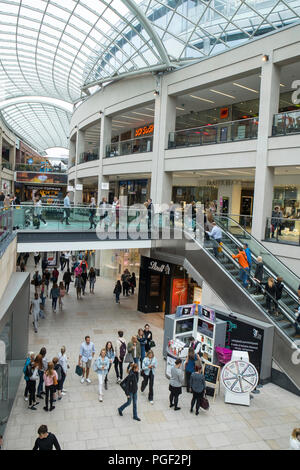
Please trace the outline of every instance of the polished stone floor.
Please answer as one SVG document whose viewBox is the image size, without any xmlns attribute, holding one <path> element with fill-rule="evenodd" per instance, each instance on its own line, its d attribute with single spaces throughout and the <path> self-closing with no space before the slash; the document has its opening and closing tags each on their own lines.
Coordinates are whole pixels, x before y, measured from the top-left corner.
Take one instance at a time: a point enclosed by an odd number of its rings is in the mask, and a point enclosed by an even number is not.
<svg viewBox="0 0 300 470">
<path fill-rule="evenodd" d="M 175 411 L 169 408 L 168 395 L 168 381 L 165 376 L 165 362 L 162 357 L 163 319 L 159 314 L 148 315 L 137 312 L 137 295 L 127 298 L 121 297 L 121 305 L 115 304 L 112 294 L 113 281 L 98 278 L 94 295 L 88 294 L 81 300 L 76 300 L 73 284 L 71 284 L 70 295 L 65 298 L 63 310 L 52 313 L 50 299 L 46 300 L 46 319 L 41 320 L 37 334 L 30 328 L 29 349 L 38 353 L 42 346 L 46 346 L 48 361 L 57 355 L 62 345 L 66 346 L 70 367 L 65 386 L 67 393 L 51 413 L 46 413 L 41 402 L 37 411 L 28 410 L 23 398 L 24 380 L 21 380 L 16 399 L 4 435 L 4 449 L 32 449 L 40 424 L 47 424 L 49 430 L 55 433 L 63 449 L 149 449 L 154 450 L 199 449 L 288 449 L 291 430 L 300 424 L 300 401 L 298 397 L 272 384 L 264 385 L 259 395 L 255 395 L 250 407 L 225 404 L 223 390 L 207 412 L 201 411 L 198 417 L 190 413 L 189 408 L 191 397 L 184 388 L 180 400 L 181 411 Z M 138 413 L 142 422 L 132 420 L 132 406 L 126 409 L 122 418 L 118 414 L 117 409 L 125 400 L 124 392 L 116 382 L 114 369 L 110 370 L 108 390 L 104 392 L 104 400 L 101 404 L 98 399 L 97 375 L 91 371 L 92 384 L 82 384 L 74 372 L 78 358 L 80 345 L 86 335 L 90 335 L 98 353 L 108 340 L 115 341 L 118 329 L 123 329 L 127 341 L 146 323 L 150 323 L 156 345 L 155 351 L 158 361 L 158 370 L 155 380 L 153 406 L 148 401 L 146 392 L 138 394 Z"/>
</svg>

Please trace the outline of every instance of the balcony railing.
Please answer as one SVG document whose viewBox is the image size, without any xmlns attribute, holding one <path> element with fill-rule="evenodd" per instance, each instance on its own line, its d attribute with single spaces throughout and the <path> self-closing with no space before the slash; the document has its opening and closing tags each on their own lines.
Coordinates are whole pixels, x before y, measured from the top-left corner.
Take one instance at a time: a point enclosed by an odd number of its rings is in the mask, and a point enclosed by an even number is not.
<svg viewBox="0 0 300 470">
<path fill-rule="evenodd" d="M 280 218 L 269 217 L 266 219 L 265 236 L 265 241 L 269 241 L 278 243 L 283 244 L 288 244 L 293 245 L 300 246 L 300 219 Z"/>
<path fill-rule="evenodd" d="M 229 142 L 252 139 L 256 139 L 258 131 L 258 118 L 250 118 L 236 121 L 226 122 L 189 129 L 184 129 L 169 133 L 169 137 L 168 148 L 170 149 L 180 147 L 196 146 Z"/>
<path fill-rule="evenodd" d="M 80 154 L 79 159 L 79 164 L 91 161 L 97 160 L 99 159 L 99 155 L 98 152 L 90 153 L 92 152 L 84 152 Z"/>
<path fill-rule="evenodd" d="M 54 165 L 50 167 L 45 167 L 38 164 L 39 165 L 29 164 L 24 164 L 20 163 L 22 164 L 16 164 L 15 166 L 15 170 L 18 171 L 25 171 L 43 173 L 65 173 L 67 170 L 58 165 Z"/>
<path fill-rule="evenodd" d="M 272 135 L 275 136 L 282 135 L 295 134 L 300 133 L 300 110 L 292 111 L 283 113 L 279 113 L 274 115 L 273 122 Z"/>
<path fill-rule="evenodd" d="M 2 169 L 5 169 L 12 170 L 12 166 L 11 163 L 6 161 L 2 160 Z"/>
<path fill-rule="evenodd" d="M 110 144 L 106 146 L 106 156 L 107 158 L 126 155 L 138 153 L 152 152 L 153 142 L 153 136 L 146 136 L 148 137 L 137 138 Z"/>
</svg>

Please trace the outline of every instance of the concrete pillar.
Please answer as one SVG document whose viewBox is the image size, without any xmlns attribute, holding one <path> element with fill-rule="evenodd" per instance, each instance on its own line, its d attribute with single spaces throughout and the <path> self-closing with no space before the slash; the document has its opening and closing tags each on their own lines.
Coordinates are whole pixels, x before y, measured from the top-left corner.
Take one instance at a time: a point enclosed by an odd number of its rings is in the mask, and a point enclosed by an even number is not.
<svg viewBox="0 0 300 470">
<path fill-rule="evenodd" d="M 274 179 L 274 168 L 268 167 L 268 137 L 271 136 L 273 119 L 274 114 L 278 113 L 280 88 L 280 68 L 272 63 L 272 55 L 270 52 L 269 57 L 269 61 L 264 62 L 261 71 L 260 103 L 259 106 L 259 121 L 257 147 L 256 166 L 254 193 L 253 220 L 252 227 L 252 235 L 259 240 L 264 239 L 266 221 L 266 217 L 270 217 L 272 212 L 272 206 Z"/>
<path fill-rule="evenodd" d="M 163 79 L 160 94 L 155 99 L 155 118 L 154 127 L 153 150 L 152 172 L 151 181 L 151 189 L 150 196 L 154 204 L 161 204 L 165 203 L 169 204 L 172 198 L 172 186 L 173 174 L 165 171 L 165 164 L 164 157 L 165 151 L 168 147 L 169 132 L 175 131 L 176 119 L 176 97 L 168 96 L 167 85 L 163 86 Z"/>
<path fill-rule="evenodd" d="M 103 175 L 103 162 L 106 157 L 106 146 L 111 143 L 112 125 L 112 118 L 105 116 L 103 113 L 101 117 L 100 131 L 99 164 L 98 187 L 98 205 L 101 200 L 104 197 L 108 198 L 109 190 L 107 189 L 102 189 L 102 183 L 108 183 L 109 181 L 108 176 Z"/>
<path fill-rule="evenodd" d="M 69 141 L 69 168 L 71 164 L 72 166 L 73 161 L 76 161 L 76 139 Z"/>
<path fill-rule="evenodd" d="M 79 163 L 80 155 L 84 151 L 84 147 L 85 141 L 84 143 L 85 132 L 83 131 L 78 130 L 76 136 L 76 159 L 75 174 L 75 178 L 74 185 L 75 183 L 74 192 L 74 205 L 81 204 L 82 202 L 82 190 L 77 190 L 76 187 L 77 184 L 82 184 L 77 176 L 77 168 Z"/>
</svg>

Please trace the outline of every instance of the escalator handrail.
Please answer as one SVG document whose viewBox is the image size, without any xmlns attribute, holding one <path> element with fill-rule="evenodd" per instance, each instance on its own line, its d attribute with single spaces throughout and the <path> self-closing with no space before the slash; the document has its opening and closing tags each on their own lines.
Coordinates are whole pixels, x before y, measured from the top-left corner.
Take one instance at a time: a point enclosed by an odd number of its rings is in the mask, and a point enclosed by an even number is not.
<svg viewBox="0 0 300 470">
<path fill-rule="evenodd" d="M 281 309 L 282 313 L 293 326 L 295 322 L 295 318 L 291 317 L 290 313 L 286 309 L 288 308 L 284 305 L 285 309 L 281 304 L 279 305 L 278 301 L 274 297 L 264 290 L 264 294 L 271 298 L 275 302 L 277 302 L 278 306 Z M 222 245 L 222 250 L 226 254 L 227 258 L 232 261 L 234 265 L 240 269 L 240 265 L 232 256 L 228 248 Z M 214 259 L 209 250 L 206 249 L 203 243 L 203 248 L 197 239 L 198 238 L 192 238 L 200 247 L 204 249 L 209 256 Z M 274 324 L 292 343 L 294 341 L 290 338 L 278 324 L 271 319 Z M 258 303 L 255 298 L 253 298 L 246 290 L 246 292 L 254 303 L 259 306 L 259 308 L 263 310 L 264 314 L 266 314 L 261 304 Z M 240 286 L 230 273 L 226 270 L 222 264 L 219 264 L 222 270 L 229 275 L 234 282 L 240 287 Z M 262 287 L 261 284 L 257 283 L 251 276 L 251 271 L 249 277 L 255 285 Z M 196 229 L 198 225 L 199 231 L 204 229 L 196 223 Z M 185 231 L 185 232 L 191 239 L 191 234 Z M 237 242 L 234 240 L 235 244 Z"/>
<path fill-rule="evenodd" d="M 264 249 L 271 255 L 289 271 L 296 279 L 299 283 L 300 286 L 300 279 L 283 263 L 274 255 L 266 248 L 254 237 L 246 231 L 233 219 L 230 218 L 230 217 L 224 216 L 233 221 L 239 226 L 239 228 L 248 235 L 248 238 L 252 238 Z M 288 286 L 289 285 L 284 284 L 284 288 L 295 301 L 296 303 L 298 302 L 298 298 L 294 291 Z M 229 237 L 233 241 L 240 246 L 244 245 L 230 233 L 231 232 L 226 231 L 221 227 L 218 225 L 220 229 Z M 275 279 L 278 276 L 272 272 L 269 267 L 264 265 L 264 270 L 271 276 Z M 216 223 L 218 223 L 219 222 L 217 220 Z"/>
</svg>

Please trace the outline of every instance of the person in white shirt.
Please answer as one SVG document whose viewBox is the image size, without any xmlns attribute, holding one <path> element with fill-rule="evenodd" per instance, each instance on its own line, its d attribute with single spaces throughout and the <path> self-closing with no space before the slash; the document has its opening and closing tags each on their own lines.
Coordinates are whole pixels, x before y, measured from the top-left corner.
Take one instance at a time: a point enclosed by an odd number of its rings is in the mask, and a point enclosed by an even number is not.
<svg viewBox="0 0 300 470">
<path fill-rule="evenodd" d="M 66 219 L 66 225 L 70 225 L 70 224 L 68 220 L 70 216 L 70 208 L 71 206 L 70 202 L 69 193 L 67 193 L 64 199 L 64 216 L 62 220 L 62 224 Z"/>
<path fill-rule="evenodd" d="M 295 428 L 292 433 L 292 434 L 290 438 L 290 450 L 300 450 L 300 428 Z"/>
<path fill-rule="evenodd" d="M 34 298 L 31 303 L 30 310 L 30 315 L 32 312 L 33 317 L 33 321 L 32 324 L 34 325 L 35 333 L 37 333 L 38 329 L 38 322 L 40 311 L 40 306 L 42 302 L 40 298 L 39 297 L 38 293 L 34 293 Z"/>
<path fill-rule="evenodd" d="M 211 232 L 207 231 L 206 233 L 213 239 L 214 244 L 213 248 L 214 254 L 217 259 L 218 255 L 218 249 L 219 245 L 222 240 L 222 230 L 217 226 L 215 222 L 212 223 L 213 228 L 212 228 Z"/>
<path fill-rule="evenodd" d="M 79 356 L 78 365 L 82 367 L 83 371 L 83 374 L 81 379 L 81 383 L 84 383 L 85 379 L 84 377 L 86 373 L 86 382 L 91 384 L 91 380 L 87 377 L 89 377 L 89 373 L 91 366 L 92 358 L 94 357 L 95 353 L 95 348 L 94 344 L 90 341 L 90 336 L 86 336 L 85 338 L 85 342 L 82 343 L 80 349 L 80 354 Z"/>
<path fill-rule="evenodd" d="M 68 362 L 68 358 L 66 354 L 66 347 L 64 346 L 62 346 L 61 351 L 58 355 L 59 363 L 61 365 L 62 369 L 62 388 L 67 375 L 67 369 L 71 367 L 69 366 Z M 63 387 L 62 390 L 62 395 L 65 395 L 66 391 Z"/>
</svg>

